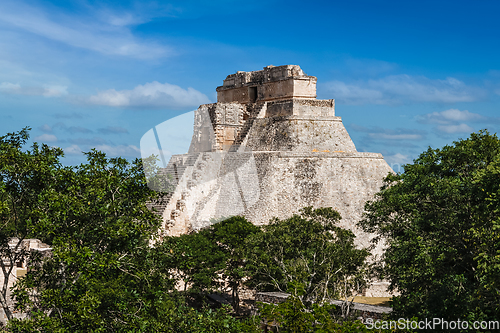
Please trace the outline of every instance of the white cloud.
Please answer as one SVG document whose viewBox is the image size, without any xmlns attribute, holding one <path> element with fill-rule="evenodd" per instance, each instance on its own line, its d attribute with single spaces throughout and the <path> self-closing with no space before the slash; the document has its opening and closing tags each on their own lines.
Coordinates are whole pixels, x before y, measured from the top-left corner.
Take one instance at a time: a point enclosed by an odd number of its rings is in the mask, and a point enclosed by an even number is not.
<svg viewBox="0 0 500 333">
<path fill-rule="evenodd" d="M 28 95 L 38 96 L 53 97 L 59 97 L 67 94 L 67 87 L 65 86 L 54 85 L 32 86 L 22 86 L 19 84 L 15 84 L 8 82 L 2 82 L 0 85 L 0 92 L 7 94 Z"/>
<path fill-rule="evenodd" d="M 417 117 L 417 121 L 421 123 L 449 124 L 452 123 L 471 121 L 471 122 L 478 121 L 483 121 L 487 119 L 483 116 L 476 113 L 472 113 L 467 110 L 461 111 L 457 109 L 450 109 L 440 112 L 435 112 L 423 115 Z"/>
<path fill-rule="evenodd" d="M 15 84 L 7 82 L 3 82 L 1 83 L 0 84 L 0 91 L 7 93 L 18 91 L 21 88 L 19 84 Z"/>
<path fill-rule="evenodd" d="M 48 85 L 43 86 L 43 90 L 42 95 L 48 97 L 56 97 L 69 94 L 67 92 L 67 87 L 65 86 L 60 86 L 56 85 L 52 86 Z"/>
<path fill-rule="evenodd" d="M 371 103 L 382 104 L 379 102 L 384 100 L 383 92 L 376 90 L 355 85 L 349 85 L 343 82 L 339 81 L 334 81 L 327 83 L 329 89 L 332 93 L 334 98 L 338 101 L 343 101 L 347 104 L 358 104 Z"/>
<path fill-rule="evenodd" d="M 412 129 L 402 128 L 391 129 L 387 129 L 379 127 L 366 127 L 353 124 L 349 126 L 355 131 L 367 133 L 367 137 L 373 140 L 392 140 L 396 141 L 403 140 L 420 140 L 424 139 L 426 133 L 424 131 Z"/>
<path fill-rule="evenodd" d="M 45 132 L 52 132 L 52 127 L 47 124 L 43 124 L 45 125 L 40 126 L 40 129 Z"/>
<path fill-rule="evenodd" d="M 417 122 L 425 124 L 435 124 L 437 125 L 435 129 L 440 132 L 449 134 L 458 133 L 470 133 L 475 130 L 467 123 L 481 122 L 485 123 L 490 122 L 498 122 L 499 118 L 490 117 L 486 117 L 479 114 L 470 112 L 466 110 L 461 111 L 457 109 L 448 109 L 448 110 L 421 115 L 416 117 Z"/>
<path fill-rule="evenodd" d="M 46 12 L 32 6 L 16 2 L 2 1 L 0 5 L 0 21 L 10 29 L 15 28 L 75 47 L 91 50 L 105 54 L 127 56 L 137 58 L 157 58 L 162 57 L 170 53 L 167 47 L 149 42 L 138 40 L 126 26 L 143 22 L 143 18 L 137 19 L 131 13 L 122 16 L 110 14 L 107 21 L 103 21 L 93 16 L 85 16 L 80 12 L 78 17 L 65 15 L 55 12 Z"/>
<path fill-rule="evenodd" d="M 420 76 L 403 75 L 387 76 L 381 79 L 361 80 L 351 83 L 347 83 L 340 81 L 331 81 L 326 83 L 326 87 L 338 102 L 348 104 L 396 104 L 408 102 L 437 102 L 444 103 L 467 102 L 474 101 L 483 97 L 486 93 L 479 88 L 467 86 L 465 83 L 454 78 L 447 78 L 444 80 L 435 80 Z"/>
<path fill-rule="evenodd" d="M 96 149 L 106 153 L 107 155 L 114 156 L 136 157 L 140 157 L 141 155 L 140 153 L 140 149 L 134 145 L 124 145 L 112 146 L 104 144 L 102 145 L 98 145 L 94 147 Z"/>
<path fill-rule="evenodd" d="M 368 135 L 372 138 L 376 139 L 393 140 L 420 140 L 424 137 L 420 134 L 398 134 L 378 133 L 369 133 Z"/>
<path fill-rule="evenodd" d="M 395 164 L 401 165 L 405 164 L 412 163 L 412 160 L 409 155 L 404 155 L 400 153 L 396 153 L 396 154 L 384 156 L 384 158 L 389 165 L 392 166 Z"/>
<path fill-rule="evenodd" d="M 119 107 L 128 107 L 132 108 L 147 107 L 170 107 L 179 108 L 192 106 L 196 107 L 201 104 L 209 103 L 210 101 L 207 96 L 192 88 L 184 89 L 178 86 L 167 83 L 163 84 L 155 81 L 143 85 L 139 85 L 131 90 L 123 90 L 119 91 L 112 89 L 101 92 L 89 97 L 88 100 L 91 104 Z"/>
<path fill-rule="evenodd" d="M 474 132 L 473 128 L 466 124 L 462 123 L 463 124 L 455 125 L 441 125 L 437 126 L 437 129 L 442 132 L 449 133 L 447 134 L 456 133 L 469 133 Z"/>
<path fill-rule="evenodd" d="M 34 138 L 34 139 L 38 141 L 47 142 L 54 142 L 58 141 L 57 137 L 55 135 L 51 134 L 43 134 L 41 135 Z"/>
<path fill-rule="evenodd" d="M 82 149 L 77 145 L 74 144 L 70 146 L 63 149 L 65 153 L 65 154 L 72 155 L 78 155 L 82 154 Z"/>
</svg>

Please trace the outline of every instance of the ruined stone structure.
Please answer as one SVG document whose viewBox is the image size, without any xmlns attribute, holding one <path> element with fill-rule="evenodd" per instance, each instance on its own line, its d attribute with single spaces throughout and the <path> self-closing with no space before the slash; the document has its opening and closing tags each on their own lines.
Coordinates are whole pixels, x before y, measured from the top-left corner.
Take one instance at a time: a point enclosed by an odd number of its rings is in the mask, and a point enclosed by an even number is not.
<svg viewBox="0 0 500 333">
<path fill-rule="evenodd" d="M 14 318 L 20 319 L 25 317 L 26 313 L 15 310 L 15 306 L 10 288 L 12 288 L 18 279 L 26 275 L 28 269 L 26 260 L 22 260 L 15 262 L 12 261 L 12 257 L 4 257 L 1 266 L 4 268 L 0 270 L 0 285 L 2 288 L 6 287 L 5 292 L 6 290 L 5 298 L 6 302 L 5 304 Z M 10 250 L 19 249 L 15 252 L 20 253 L 21 251 L 32 252 L 39 252 L 43 255 L 46 256 L 50 255 L 52 249 L 46 244 L 37 239 L 26 239 L 20 240 L 17 238 L 11 238 L 8 243 Z M 7 323 L 7 315 L 4 308 L 0 306 L 0 323 L 5 324 Z M 6 279 L 7 274 L 7 282 L 5 285 Z"/>
<path fill-rule="evenodd" d="M 355 225 L 361 218 L 365 202 L 378 192 L 385 176 L 392 171 L 381 154 L 358 152 L 339 116 L 335 116 L 335 100 L 316 100 L 316 77 L 306 75 L 298 65 L 277 66 L 268 66 L 262 70 L 250 72 L 239 72 L 228 76 L 217 90 L 217 103 L 201 105 L 195 113 L 193 136 L 189 152 L 183 155 L 174 155 L 163 172 L 171 174 L 176 188 L 165 204 L 158 206 L 163 217 L 165 234 L 177 235 L 209 225 L 218 219 L 238 214 L 258 225 L 266 224 L 272 217 L 287 218 L 304 206 L 333 207 L 342 215 L 341 226 L 354 230 L 359 246 L 368 246 L 371 236 L 362 232 Z M 382 248 L 374 249 L 374 254 L 381 254 Z"/>
</svg>

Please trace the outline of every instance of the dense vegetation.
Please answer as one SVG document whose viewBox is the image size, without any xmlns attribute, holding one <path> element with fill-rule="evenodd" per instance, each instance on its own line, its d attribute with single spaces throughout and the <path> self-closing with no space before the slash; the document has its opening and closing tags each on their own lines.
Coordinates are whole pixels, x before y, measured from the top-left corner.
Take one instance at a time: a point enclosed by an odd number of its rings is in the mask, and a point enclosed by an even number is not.
<svg viewBox="0 0 500 333">
<path fill-rule="evenodd" d="M 392 289 L 400 291 L 401 295 L 393 300 L 394 317 L 444 318 L 448 320 L 460 319 L 470 321 L 499 320 L 500 316 L 500 141 L 496 136 L 483 131 L 471 134 L 470 138 L 439 149 L 429 149 L 423 153 L 412 164 L 406 165 L 404 174 L 389 175 L 375 201 L 367 203 L 365 219 L 359 224 L 367 231 L 376 233 L 386 239 L 388 245 L 380 272 L 381 276 L 390 279 Z"/>
<path fill-rule="evenodd" d="M 273 219 L 267 226 L 257 227 L 242 217 L 235 216 L 197 232 L 177 237 L 159 237 L 160 219 L 146 207 L 148 202 L 159 199 L 160 194 L 148 188 L 141 160 L 130 162 L 120 158 L 109 158 L 97 151 L 87 152 L 87 162 L 75 167 L 65 167 L 59 162 L 64 153 L 59 149 L 37 144 L 26 150 L 29 131 L 25 130 L 0 137 L 0 249 L 3 259 L 0 264 L 5 277 L 18 261 L 28 260 L 30 270 L 17 284 L 14 290 L 16 310 L 28 313 L 25 319 L 12 319 L 12 308 L 7 302 L 11 293 L 5 282 L 0 288 L 0 304 L 11 319 L 7 329 L 14 332 L 262 332 L 263 324 L 277 324 L 280 332 L 374 332 L 350 317 L 348 302 L 367 285 L 373 271 L 365 264 L 370 252 L 354 247 L 354 233 L 336 226 L 341 216 L 330 208 L 315 209 L 307 207 L 286 220 Z M 366 230 L 377 234 L 387 241 L 387 251 L 376 271 L 402 295 L 393 299 L 394 318 L 427 318 L 440 317 L 452 320 L 498 320 L 500 312 L 500 205 L 500 139 L 482 131 L 451 146 L 425 152 L 413 164 L 405 166 L 405 174 L 389 175 L 375 201 L 367 203 L 365 219 L 359 223 Z M 258 315 L 251 315 L 239 305 L 241 288 L 289 292 L 290 298 L 278 305 L 259 305 Z M 22 240 L 35 237 L 51 246 L 50 256 L 24 250 Z M 206 296 L 212 293 L 229 293 L 232 306 L 215 307 Z M 328 304 L 332 298 L 345 300 L 344 306 L 338 307 Z"/>
</svg>

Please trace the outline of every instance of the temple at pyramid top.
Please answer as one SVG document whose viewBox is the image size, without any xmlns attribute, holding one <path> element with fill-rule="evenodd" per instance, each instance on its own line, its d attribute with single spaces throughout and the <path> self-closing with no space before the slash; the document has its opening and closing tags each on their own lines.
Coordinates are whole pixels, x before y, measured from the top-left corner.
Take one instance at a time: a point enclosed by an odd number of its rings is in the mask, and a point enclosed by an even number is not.
<svg viewBox="0 0 500 333">
<path fill-rule="evenodd" d="M 269 101 L 284 100 L 293 98 L 308 99 L 316 99 L 316 77 L 306 75 L 298 65 L 265 66 L 263 70 L 249 72 L 239 71 L 234 74 L 228 75 L 224 81 L 222 86 L 217 87 L 217 101 L 220 103 L 230 103 L 235 102 L 243 104 Z"/>
</svg>

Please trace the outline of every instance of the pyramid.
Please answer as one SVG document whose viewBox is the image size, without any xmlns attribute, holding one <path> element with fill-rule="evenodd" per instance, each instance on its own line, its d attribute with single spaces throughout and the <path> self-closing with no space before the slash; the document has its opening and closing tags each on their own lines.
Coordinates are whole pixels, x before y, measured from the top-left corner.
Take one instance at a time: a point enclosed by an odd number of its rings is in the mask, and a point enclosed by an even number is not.
<svg viewBox="0 0 500 333">
<path fill-rule="evenodd" d="M 283 219 L 291 216 L 304 206 L 332 207 L 342 215 L 340 225 L 355 232 L 357 246 L 369 247 L 372 236 L 357 228 L 356 223 L 361 219 L 365 202 L 374 198 L 374 194 L 379 191 L 385 176 L 392 171 L 380 153 L 358 152 L 343 124 L 341 118 L 335 115 L 335 100 L 316 100 L 316 77 L 306 75 L 298 65 L 268 66 L 262 70 L 249 72 L 239 72 L 229 75 L 217 89 L 217 103 L 201 105 L 194 113 L 193 135 L 188 153 L 181 155 L 173 155 L 163 172 L 170 175 L 176 189 L 169 194 L 167 202 L 160 207 L 165 235 L 178 235 L 202 228 L 232 215 L 242 215 L 256 225 L 267 224 L 272 217 Z M 382 245 L 372 251 L 378 256 L 383 252 Z"/>
</svg>

